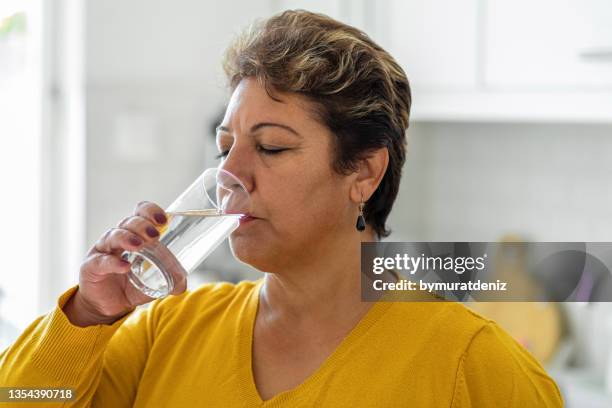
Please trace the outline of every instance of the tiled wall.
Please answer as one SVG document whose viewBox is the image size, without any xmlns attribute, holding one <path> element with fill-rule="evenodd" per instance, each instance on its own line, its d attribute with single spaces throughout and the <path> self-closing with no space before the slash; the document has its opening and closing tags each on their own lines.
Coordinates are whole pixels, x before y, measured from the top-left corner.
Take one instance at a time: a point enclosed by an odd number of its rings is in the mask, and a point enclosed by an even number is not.
<svg viewBox="0 0 612 408">
<path fill-rule="evenodd" d="M 419 123 L 409 130 L 409 152 L 405 169 L 401 194 L 391 218 L 396 234 L 388 239 L 405 240 L 493 241 L 508 233 L 518 234 L 530 239 L 542 241 L 612 241 L 612 125 L 548 124 L 529 124 Z"/>
</svg>

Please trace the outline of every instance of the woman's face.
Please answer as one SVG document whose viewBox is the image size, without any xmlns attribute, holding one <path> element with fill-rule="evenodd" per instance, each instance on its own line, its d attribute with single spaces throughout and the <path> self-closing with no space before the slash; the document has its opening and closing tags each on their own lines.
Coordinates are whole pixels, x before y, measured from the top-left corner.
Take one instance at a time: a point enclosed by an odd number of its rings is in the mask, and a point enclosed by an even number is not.
<svg viewBox="0 0 612 408">
<path fill-rule="evenodd" d="M 241 81 L 233 93 L 222 123 L 217 133 L 217 147 L 223 156 L 220 166 L 238 177 L 250 193 L 252 202 L 250 213 L 255 219 L 242 224 L 230 237 L 230 245 L 235 256 L 240 260 L 260 270 L 268 272 L 278 272 L 295 265 L 305 265 L 344 235 L 355 233 L 356 205 L 349 200 L 349 189 L 352 178 L 339 176 L 332 170 L 332 133 L 315 118 L 308 101 L 296 94 L 279 93 L 274 95 L 282 102 L 273 100 L 256 80 L 248 78 Z"/>
</svg>

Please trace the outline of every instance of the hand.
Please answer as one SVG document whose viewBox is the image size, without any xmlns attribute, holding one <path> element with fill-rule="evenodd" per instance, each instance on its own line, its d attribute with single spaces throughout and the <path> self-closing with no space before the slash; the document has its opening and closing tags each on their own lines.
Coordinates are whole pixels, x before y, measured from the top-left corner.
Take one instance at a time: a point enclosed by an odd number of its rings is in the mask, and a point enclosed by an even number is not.
<svg viewBox="0 0 612 408">
<path fill-rule="evenodd" d="M 115 228 L 108 230 L 87 253 L 87 257 L 81 266 L 79 278 L 79 288 L 64 306 L 64 313 L 73 324 L 83 327 L 99 324 L 110 324 L 133 310 L 137 306 L 154 300 L 134 287 L 128 280 L 131 264 L 121 258 L 124 251 L 137 251 L 147 244 L 159 239 L 159 229 L 169 221 L 164 211 L 158 205 L 148 202 L 141 202 L 136 207 L 133 215 L 126 218 Z M 186 288 L 185 274 L 180 270 L 170 271 L 174 279 L 175 285 L 172 295 L 184 292 Z"/>
</svg>

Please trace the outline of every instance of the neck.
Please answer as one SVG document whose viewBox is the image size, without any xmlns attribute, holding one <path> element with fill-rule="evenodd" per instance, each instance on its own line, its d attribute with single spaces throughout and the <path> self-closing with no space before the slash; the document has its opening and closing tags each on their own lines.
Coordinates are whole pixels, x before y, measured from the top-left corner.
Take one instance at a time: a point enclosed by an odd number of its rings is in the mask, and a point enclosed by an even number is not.
<svg viewBox="0 0 612 408">
<path fill-rule="evenodd" d="M 267 321 L 277 324 L 308 327 L 326 325 L 353 324 L 360 319 L 371 306 L 371 303 L 361 302 L 361 264 L 360 260 L 361 242 L 375 241 L 374 234 L 369 225 L 366 230 L 358 234 L 353 233 L 349 236 L 328 240 L 317 247 L 316 251 L 308 254 L 308 260 L 303 260 L 289 270 L 265 274 L 264 283 L 260 297 L 260 312 Z"/>
</svg>

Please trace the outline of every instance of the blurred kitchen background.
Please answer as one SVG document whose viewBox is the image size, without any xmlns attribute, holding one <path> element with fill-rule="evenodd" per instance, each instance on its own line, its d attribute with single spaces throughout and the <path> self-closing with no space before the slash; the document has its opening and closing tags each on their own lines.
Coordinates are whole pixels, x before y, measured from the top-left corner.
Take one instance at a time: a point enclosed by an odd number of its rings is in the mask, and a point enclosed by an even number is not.
<svg viewBox="0 0 612 408">
<path fill-rule="evenodd" d="M 398 59 L 411 80 L 413 96 L 408 155 L 400 195 L 390 219 L 392 241 L 493 241 L 519 239 L 538 241 L 612 241 L 612 2 L 605 0 L 366 0 L 205 2 L 192 0 L 1 0 L 0 5 L 0 134 L 4 143 L 0 169 L 4 233 L 0 237 L 3 264 L 0 283 L 0 348 L 4 348 L 37 316 L 52 308 L 59 294 L 76 283 L 82 257 L 99 236 L 131 212 L 138 201 L 149 200 L 166 207 L 204 168 L 216 165 L 213 129 L 228 97 L 220 63 L 223 51 L 232 37 L 254 20 L 290 7 L 322 12 L 363 29 Z M 576 303 L 572 304 L 506 304 L 491 313 L 541 360 L 561 386 L 568 407 L 612 407 L 612 303 Z M 224 244 L 191 276 L 191 286 L 213 280 L 256 279 L 258 273 L 234 260 Z"/>
</svg>

